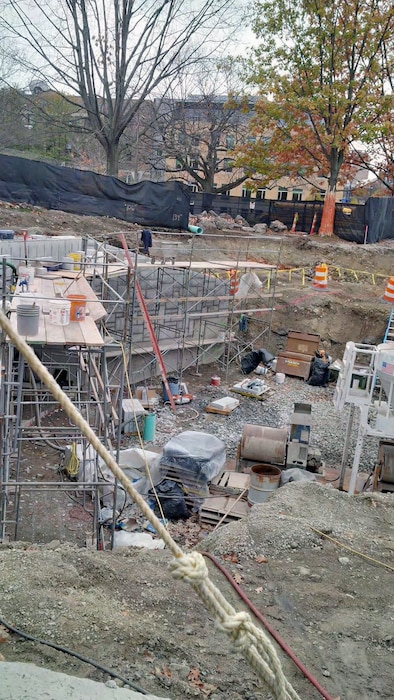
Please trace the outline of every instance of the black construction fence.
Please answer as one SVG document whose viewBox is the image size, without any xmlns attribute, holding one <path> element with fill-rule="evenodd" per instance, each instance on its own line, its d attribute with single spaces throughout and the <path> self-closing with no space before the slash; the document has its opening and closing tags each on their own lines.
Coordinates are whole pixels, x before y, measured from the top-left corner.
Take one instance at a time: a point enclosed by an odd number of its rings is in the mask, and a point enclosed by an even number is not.
<svg viewBox="0 0 394 700">
<path fill-rule="evenodd" d="M 16 203 L 25 203 L 36 206 L 84 215 L 113 217 L 145 226 L 187 229 L 188 225 L 190 194 L 182 183 L 172 181 L 159 183 L 144 181 L 130 185 L 114 177 L 102 175 L 94 172 L 52 165 L 39 161 L 4 155 L 0 155 L 0 199 Z"/>
<path fill-rule="evenodd" d="M 177 181 L 157 182 L 143 181 L 130 186 L 117 178 L 86 171 L 53 165 L 38 161 L 0 154 L 0 199 L 16 203 L 23 203 L 80 214 L 113 217 L 146 226 L 184 230 L 188 228 L 189 213 L 198 214 L 204 211 L 214 210 L 217 214 L 226 213 L 234 217 L 239 214 L 251 225 L 279 220 L 290 229 L 296 212 L 298 214 L 297 230 L 309 233 L 316 213 L 315 231 L 319 228 L 324 202 L 312 201 L 308 202 L 264 200 L 206 193 L 191 193 L 185 184 Z M 389 238 L 394 238 L 394 197 L 378 197 L 368 199 L 365 205 L 342 203 L 336 205 L 334 228 L 335 234 L 342 239 L 359 243 L 372 243 Z"/>
<path fill-rule="evenodd" d="M 252 226 L 257 223 L 264 223 L 269 224 L 278 219 L 290 229 L 293 222 L 295 213 L 299 213 L 296 230 L 300 232 L 310 233 L 314 217 L 316 214 L 315 233 L 319 230 L 324 202 L 316 201 L 281 201 L 230 196 L 205 193 L 192 193 L 190 205 L 191 214 L 199 214 L 205 211 L 213 210 L 218 214 L 226 213 L 234 217 L 241 215 Z M 358 243 L 372 243 L 388 238 L 394 238 L 394 197 L 370 198 L 366 204 L 336 203 L 334 230 L 336 235 L 340 238 Z"/>
</svg>

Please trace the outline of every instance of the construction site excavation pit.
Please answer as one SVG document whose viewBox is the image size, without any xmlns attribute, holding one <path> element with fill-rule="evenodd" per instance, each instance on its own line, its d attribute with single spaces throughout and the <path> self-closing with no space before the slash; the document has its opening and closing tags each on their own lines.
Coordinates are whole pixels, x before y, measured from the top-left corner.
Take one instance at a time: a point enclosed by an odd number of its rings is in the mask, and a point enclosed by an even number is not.
<svg viewBox="0 0 394 700">
<path fill-rule="evenodd" d="M 285 352 L 290 330 L 316 336 L 333 359 L 341 361 L 348 342 L 377 346 L 384 338 L 390 310 L 380 301 L 388 273 L 389 244 L 360 247 L 336 241 L 306 240 L 300 236 L 218 239 L 215 252 L 209 239 L 153 235 L 158 254 L 154 262 L 135 256 L 136 272 L 132 275 L 122 249 L 111 243 L 118 236 L 100 221 L 102 241 L 95 240 L 97 259 L 82 271 L 60 270 L 38 283 L 40 299 L 70 287 L 87 296 L 86 319 L 63 326 L 49 326 L 46 310 L 36 339 L 27 341 L 104 444 L 114 455 L 140 449 L 146 413 L 155 411 L 154 440 L 142 444 L 153 464 L 170 455 L 167 446 L 185 432 L 207 435 L 224 445 L 225 455 L 222 472 L 215 477 L 201 517 L 200 492 L 187 495 L 188 519 L 169 519 L 168 532 L 187 553 L 195 549 L 215 556 L 332 698 L 391 698 L 390 658 L 393 647 L 393 610 L 389 594 L 393 567 L 393 496 L 371 490 L 381 437 L 371 433 L 362 440 L 355 496 L 348 495 L 353 457 L 358 447 L 359 409 L 355 409 L 349 433 L 351 403 L 335 409 L 336 380 L 325 386 L 310 386 L 302 378 L 286 375 L 283 384 L 276 384 L 273 368 L 246 377 L 267 387 L 261 395 L 233 388 L 245 381 L 240 362 L 248 352 L 265 349 L 275 357 Z M 78 430 L 10 343 L 3 339 L 2 362 L 5 367 L 2 455 L 2 543 L 0 547 L 0 618 L 31 636 L 57 643 L 94 660 L 156 696 L 176 700 L 190 696 L 235 700 L 261 700 L 269 697 L 251 668 L 223 633 L 217 630 L 190 586 L 171 577 L 169 552 L 121 546 L 111 550 L 115 535 L 147 535 L 157 541 L 145 518 L 130 504 L 102 501 L 108 477 Z M 239 469 L 239 447 L 245 424 L 285 430 L 294 448 L 296 405 L 311 406 L 310 421 L 302 425 L 317 471 L 305 470 L 314 480 L 280 486 L 264 503 L 250 506 L 244 484 L 249 471 Z M 111 677 L 55 650 L 10 634 L 0 648 L 6 661 L 22 661 L 100 682 Z M 134 282 L 138 280 L 168 376 L 177 378 L 176 410 L 163 400 L 162 379 Z M 278 647 L 285 675 L 303 699 L 312 700 L 320 695 Z M 238 611 L 245 605 L 211 560 L 205 558 L 211 578 Z M 327 291 L 321 294 L 313 288 L 313 268 L 324 257 L 330 270 L 339 269 L 346 274 L 330 273 Z M 246 296 L 237 297 L 233 281 L 252 280 Z M 235 408 L 207 412 L 225 397 L 236 400 Z M 139 231 L 125 231 L 130 249 L 134 251 Z M 138 481 L 140 466 L 134 461 L 132 479 Z M 81 223 L 76 216 L 67 223 L 67 231 Z M 345 491 L 337 489 L 342 466 Z M 163 258 L 171 242 L 176 254 Z M 366 386 L 357 379 L 357 392 Z M 225 501 L 216 511 L 212 504 Z"/>
</svg>

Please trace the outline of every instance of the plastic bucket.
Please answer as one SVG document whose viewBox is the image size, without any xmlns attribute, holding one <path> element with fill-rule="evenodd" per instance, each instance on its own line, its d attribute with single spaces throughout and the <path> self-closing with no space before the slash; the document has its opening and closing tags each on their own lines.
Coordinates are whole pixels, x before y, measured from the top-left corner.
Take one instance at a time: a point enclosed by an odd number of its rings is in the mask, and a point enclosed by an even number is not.
<svg viewBox="0 0 394 700">
<path fill-rule="evenodd" d="M 279 384 L 283 384 L 285 380 L 285 374 L 283 373 L 276 373 L 274 377 L 274 379 L 275 383 Z"/>
<path fill-rule="evenodd" d="M 51 324 L 58 326 L 67 326 L 70 321 L 70 315 L 71 303 L 67 298 L 62 300 L 50 300 L 48 305 L 49 307 L 49 320 Z"/>
<path fill-rule="evenodd" d="M 79 252 L 68 253 L 68 257 L 72 259 L 73 261 L 73 269 L 76 270 L 80 270 L 81 268 L 82 254 L 83 253 Z"/>
<path fill-rule="evenodd" d="M 62 266 L 64 270 L 74 270 L 74 259 L 69 256 L 67 256 L 62 258 Z"/>
<path fill-rule="evenodd" d="M 210 384 L 213 386 L 220 386 L 221 380 L 221 379 L 219 376 L 215 375 L 211 377 Z"/>
<path fill-rule="evenodd" d="M 251 467 L 250 478 L 250 482 L 248 496 L 248 502 L 252 505 L 265 502 L 274 491 L 279 487 L 281 475 L 281 471 L 279 467 L 267 464 L 256 464 Z"/>
<path fill-rule="evenodd" d="M 17 307 L 17 330 L 20 335 L 25 336 L 33 336 L 38 335 L 40 311 L 40 307 L 34 304 L 19 304 Z"/>
<path fill-rule="evenodd" d="M 71 294 L 67 296 L 67 300 L 71 303 L 70 312 L 70 322 L 79 322 L 84 320 L 86 315 L 86 308 L 87 296 L 80 294 Z"/>
<path fill-rule="evenodd" d="M 156 416 L 153 412 L 146 415 L 145 418 L 143 436 L 143 440 L 147 442 L 155 440 L 155 436 Z"/>
<path fill-rule="evenodd" d="M 179 395 L 180 388 L 179 387 L 179 381 L 177 378 L 169 377 L 168 376 L 167 380 L 172 397 L 173 396 Z M 164 403 L 169 401 L 169 397 L 165 386 L 163 381 L 162 386 L 163 395 L 163 399 Z"/>
</svg>

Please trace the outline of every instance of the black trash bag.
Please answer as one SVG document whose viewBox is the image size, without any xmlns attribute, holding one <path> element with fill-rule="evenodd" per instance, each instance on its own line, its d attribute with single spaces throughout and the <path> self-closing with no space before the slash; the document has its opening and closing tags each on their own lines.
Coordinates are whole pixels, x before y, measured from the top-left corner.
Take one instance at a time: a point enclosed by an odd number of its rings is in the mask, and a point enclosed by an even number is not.
<svg viewBox="0 0 394 700">
<path fill-rule="evenodd" d="M 155 490 L 160 501 L 165 518 L 171 520 L 188 519 L 191 515 L 186 504 L 183 491 L 179 484 L 174 481 L 167 479 L 165 479 L 156 486 Z M 149 495 L 154 495 L 153 489 L 149 493 Z"/>
<path fill-rule="evenodd" d="M 241 369 L 243 374 L 247 375 L 251 373 L 261 362 L 266 366 L 273 362 L 274 356 L 266 350 L 263 349 L 258 351 L 252 351 L 243 357 L 241 361 Z"/>
<path fill-rule="evenodd" d="M 311 371 L 311 375 L 307 382 L 310 386 L 324 386 L 328 384 L 329 372 L 329 360 L 325 357 L 315 357 L 313 361 Z"/>
<path fill-rule="evenodd" d="M 275 356 L 271 354 L 268 350 L 264 349 L 260 350 L 261 358 L 260 362 L 262 362 L 265 366 L 269 367 L 272 363 L 275 358 Z"/>
</svg>

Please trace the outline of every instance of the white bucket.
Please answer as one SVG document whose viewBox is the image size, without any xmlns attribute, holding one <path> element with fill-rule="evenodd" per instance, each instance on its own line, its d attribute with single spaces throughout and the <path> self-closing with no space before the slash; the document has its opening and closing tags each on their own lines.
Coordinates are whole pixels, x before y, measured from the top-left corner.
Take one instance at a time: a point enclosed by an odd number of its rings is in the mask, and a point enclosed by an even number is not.
<svg viewBox="0 0 394 700">
<path fill-rule="evenodd" d="M 67 256 L 62 258 L 62 265 L 64 270 L 73 270 L 74 268 L 74 259 L 71 257 L 70 257 Z"/>
<path fill-rule="evenodd" d="M 67 326 L 70 321 L 70 311 L 71 305 L 70 301 L 66 300 L 50 300 L 48 304 L 49 310 L 49 320 L 51 324 L 59 326 Z"/>
<path fill-rule="evenodd" d="M 285 374 L 283 373 L 276 373 L 274 377 L 274 381 L 278 384 L 283 384 L 285 380 Z"/>
</svg>

